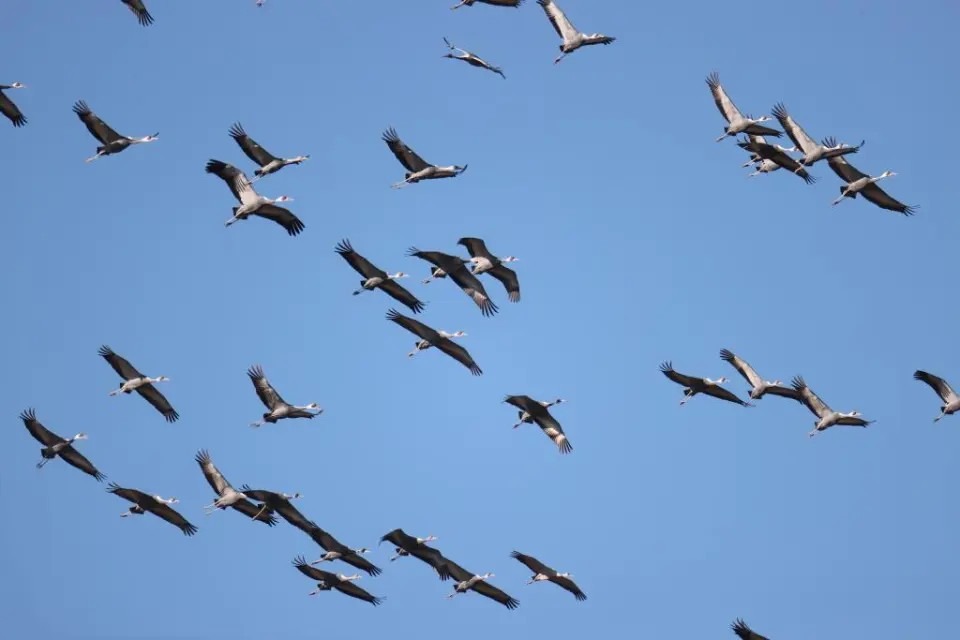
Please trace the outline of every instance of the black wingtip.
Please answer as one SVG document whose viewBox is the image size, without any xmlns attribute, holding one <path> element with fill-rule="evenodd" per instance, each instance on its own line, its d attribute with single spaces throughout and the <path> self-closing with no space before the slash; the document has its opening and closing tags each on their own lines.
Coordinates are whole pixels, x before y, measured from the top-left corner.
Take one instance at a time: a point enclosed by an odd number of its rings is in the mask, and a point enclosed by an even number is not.
<svg viewBox="0 0 960 640">
<path fill-rule="evenodd" d="M 354 252 L 352 245 L 348 239 L 344 238 L 335 246 L 335 250 L 338 254 L 343 255 L 348 254 Z"/>
</svg>

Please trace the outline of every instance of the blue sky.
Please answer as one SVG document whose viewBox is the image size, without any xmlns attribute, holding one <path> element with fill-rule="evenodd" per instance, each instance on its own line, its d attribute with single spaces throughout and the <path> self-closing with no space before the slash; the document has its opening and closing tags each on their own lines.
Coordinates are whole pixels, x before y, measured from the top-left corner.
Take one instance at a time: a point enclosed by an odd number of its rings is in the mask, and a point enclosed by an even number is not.
<svg viewBox="0 0 960 640">
<path fill-rule="evenodd" d="M 737 616 L 773 639 L 865 637 L 881 640 L 949 634 L 954 625 L 958 417 L 931 424 L 940 401 L 910 374 L 920 367 L 960 384 L 953 277 L 958 233 L 950 61 L 959 55 L 952 30 L 960 14 L 953 3 L 829 2 L 754 7 L 745 21 L 716 3 L 561 2 L 578 28 L 617 36 L 615 45 L 581 50 L 554 67 L 558 39 L 533 0 L 517 11 L 480 6 L 449 12 L 453 0 L 409 2 L 149 2 L 156 24 L 143 29 L 121 3 L 6 1 L 0 9 L 2 84 L 21 80 L 29 88 L 10 93 L 30 121 L 22 130 L 0 120 L 0 174 L 5 197 L 0 292 L 7 305 L 0 414 L 8 420 L 0 458 L 7 523 L 1 531 L 4 627 L 16 638 L 368 638 L 392 632 L 423 637 L 577 637 L 596 632 L 687 638 L 732 637 L 727 625 Z M 412 558 L 390 564 L 388 544 L 370 556 L 385 572 L 359 584 L 388 601 L 376 609 L 335 592 L 307 598 L 313 584 L 290 567 L 292 557 L 323 552 L 286 522 L 270 530 L 231 511 L 202 515 L 213 496 L 192 457 L 205 447 L 231 483 L 304 494 L 298 508 L 349 546 L 371 546 L 392 528 L 439 536 L 438 549 L 521 600 L 515 612 L 474 594 L 446 601 L 449 586 Z M 782 100 L 811 135 L 867 143 L 851 161 L 865 173 L 898 172 L 883 188 L 919 211 L 909 220 L 858 200 L 831 207 L 841 182 L 822 164 L 814 186 L 781 172 L 748 180 L 734 141 L 712 142 L 724 126 L 703 79 L 713 69 L 742 110 L 760 115 Z M 769 397 L 750 410 L 700 396 L 680 409 L 681 390 L 657 372 L 662 359 L 688 374 L 732 377 L 728 387 L 743 396 L 747 386 L 716 354 L 726 346 L 772 379 L 800 374 L 834 409 L 859 410 L 877 422 L 867 430 L 837 428 L 809 440 L 813 416 L 794 402 Z M 288 194 L 307 229 L 296 239 L 258 218 L 224 229 L 233 201 L 223 183 L 202 171 L 209 157 L 253 169 L 226 132 L 235 120 L 274 154 L 313 156 L 257 183 L 264 195 Z M 429 304 L 421 319 L 437 328 L 469 333 L 463 342 L 485 372 L 480 379 L 435 351 L 406 359 L 415 338 L 383 318 L 394 301 L 381 292 L 351 297 L 359 278 L 332 249 L 342 237 L 383 269 L 413 273 L 405 284 Z M 448 281 L 420 286 L 429 266 L 404 254 L 408 246 L 454 252 L 460 236 L 480 236 L 498 255 L 516 255 L 524 300 L 510 305 L 499 282 L 485 281 L 501 312 L 489 320 Z M 30 406 L 59 435 L 90 434 L 78 448 L 119 484 L 181 499 L 178 509 L 201 530 L 191 539 L 156 518 L 120 519 L 127 504 L 60 460 L 37 472 L 38 447 L 16 416 Z M 170 426 L 139 397 L 108 398 L 119 379 L 96 352 L 105 342 L 148 374 L 173 378 L 161 388 L 183 417 Z M 563 457 L 536 427 L 511 430 L 515 412 L 499 401 L 509 393 L 570 400 L 555 411 L 576 450 Z M 471 165 L 462 177 L 390 190 L 404 172 L 379 138 L 388 125 L 432 163 Z M 257 362 L 288 401 L 323 405 L 320 419 L 247 428 L 263 411 L 244 372 Z M 69 108 L 80 98 L 122 134 L 161 133 L 159 142 L 85 164 L 97 145 Z M 524 584 L 530 574 L 508 555 L 513 548 L 573 574 L 590 599 L 580 604 L 556 586 Z M 502 67 L 508 79 L 446 59 L 442 36 Z"/>
</svg>

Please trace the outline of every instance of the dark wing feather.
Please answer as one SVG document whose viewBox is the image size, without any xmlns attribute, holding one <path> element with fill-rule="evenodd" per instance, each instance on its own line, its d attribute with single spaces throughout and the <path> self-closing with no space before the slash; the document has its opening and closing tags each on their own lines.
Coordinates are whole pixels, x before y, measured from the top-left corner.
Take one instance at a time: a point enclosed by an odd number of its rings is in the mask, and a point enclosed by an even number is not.
<svg viewBox="0 0 960 640">
<path fill-rule="evenodd" d="M 341 554 L 340 560 L 364 571 L 373 576 L 377 576 L 383 571 L 339 541 L 330 534 L 318 526 L 315 525 L 306 533 L 320 546 L 325 550 L 337 552 Z"/>
<path fill-rule="evenodd" d="M 234 166 L 215 159 L 210 159 L 205 166 L 205 171 L 215 175 L 226 183 L 237 200 L 242 202 L 240 192 L 253 189 L 247 177 L 241 170 Z"/>
<path fill-rule="evenodd" d="M 287 404 L 271 385 L 265 376 L 260 365 L 255 365 L 248 369 L 247 374 L 250 378 L 254 386 L 257 395 L 265 406 L 272 411 L 275 408 L 280 405 Z"/>
<path fill-rule="evenodd" d="M 304 230 L 305 224 L 294 214 L 288 209 L 272 204 L 264 204 L 252 213 L 254 215 L 273 221 L 283 227 L 290 236 L 297 236 Z"/>
<path fill-rule="evenodd" d="M 14 127 L 23 127 L 27 122 L 27 120 L 14 102 L 5 94 L 3 90 L 0 90 L 0 113 L 2 113 L 9 119 L 10 119 Z"/>
<path fill-rule="evenodd" d="M 367 279 L 375 277 L 380 277 L 386 279 L 387 273 L 374 265 L 363 256 L 356 252 L 348 239 L 343 239 L 336 245 L 335 250 L 352 268 Z"/>
<path fill-rule="evenodd" d="M 492 261 L 495 257 L 490 253 L 482 239 L 473 237 L 463 237 L 458 240 L 457 244 L 465 247 L 471 257 L 486 257 Z"/>
<path fill-rule="evenodd" d="M 480 309 L 482 313 L 485 317 L 490 317 L 498 312 L 498 307 L 490 298 L 483 285 L 476 276 L 466 269 L 466 268 L 461 262 L 455 269 L 449 270 L 444 267 L 448 275 L 464 292 L 467 296 L 471 298 Z"/>
<path fill-rule="evenodd" d="M 118 487 L 117 483 L 111 483 L 107 490 L 139 506 L 144 510 L 148 511 L 179 528 L 186 536 L 193 536 L 197 531 L 197 527 L 186 520 L 182 515 L 165 503 L 159 502 L 152 496 L 136 489 Z"/>
<path fill-rule="evenodd" d="M 745 361 L 737 356 L 728 349 L 725 348 L 720 350 L 720 358 L 733 366 L 740 374 L 752 387 L 762 383 L 763 381 L 753 368 Z"/>
<path fill-rule="evenodd" d="M 474 376 L 478 376 L 482 375 L 482 371 L 465 348 L 458 344 L 447 338 L 442 338 L 436 343 L 430 343 L 436 348 L 459 362 L 469 369 Z"/>
<path fill-rule="evenodd" d="M 152 24 L 154 20 L 153 18 L 146 8 L 143 0 L 121 0 L 136 16 L 140 25 L 144 26 L 148 26 Z"/>
<path fill-rule="evenodd" d="M 370 603 L 376 606 L 382 604 L 383 598 L 376 597 L 371 594 L 351 581 L 341 580 L 338 578 L 336 583 L 333 586 L 335 589 L 347 595 Z"/>
<path fill-rule="evenodd" d="M 382 138 L 398 161 L 409 171 L 413 173 L 432 166 L 423 159 L 417 154 L 399 138 L 395 130 L 392 127 L 383 133 Z"/>
<path fill-rule="evenodd" d="M 142 385 L 136 389 L 136 392 L 146 400 L 162 414 L 168 422 L 175 422 L 179 417 L 179 415 L 162 393 L 151 383 L 150 384 Z"/>
<path fill-rule="evenodd" d="M 98 481 L 102 482 L 106 478 L 86 457 L 81 454 L 71 445 L 64 448 L 58 454 L 63 460 L 72 466 L 92 476 Z"/>
<path fill-rule="evenodd" d="M 728 109 L 735 115 L 743 115 L 726 93 L 720 82 L 718 72 L 713 72 L 708 75 L 706 80 L 717 107 L 720 112 L 729 123 L 731 120 L 731 114 L 728 114 Z"/>
<path fill-rule="evenodd" d="M 738 618 L 731 626 L 732 629 L 737 636 L 743 640 L 769 640 L 769 639 L 753 631 L 743 620 Z"/>
<path fill-rule="evenodd" d="M 750 138 L 743 148 L 751 150 L 761 158 L 770 160 L 779 166 L 793 173 L 802 179 L 808 184 L 812 184 L 816 182 L 816 178 L 810 174 L 798 161 L 794 159 L 784 152 L 772 145 Z"/>
<path fill-rule="evenodd" d="M 307 533 L 311 527 L 315 526 L 313 522 L 308 519 L 288 500 L 283 500 L 277 505 L 275 511 L 291 525 Z"/>
<path fill-rule="evenodd" d="M 841 156 L 836 156 L 827 159 L 828 164 L 835 174 L 847 183 L 851 183 L 863 178 L 868 178 L 869 176 L 861 172 L 848 162 Z"/>
<path fill-rule="evenodd" d="M 204 476 L 213 490 L 220 496 L 228 489 L 226 488 L 233 488 L 213 462 L 207 450 L 201 450 L 195 455 L 195 460 L 200 467 Z"/>
<path fill-rule="evenodd" d="M 521 410 L 526 412 L 532 416 L 536 414 L 542 414 L 546 409 L 538 402 L 534 400 L 529 396 L 525 395 L 507 395 L 503 401 L 514 406 Z"/>
<path fill-rule="evenodd" d="M 389 309 L 386 315 L 386 319 L 395 323 L 406 329 L 410 332 L 429 342 L 435 346 L 437 342 L 442 340 L 438 332 L 430 327 L 412 318 L 402 315 L 394 309 Z"/>
<path fill-rule="evenodd" d="M 418 299 L 407 289 L 393 279 L 386 279 L 377 287 L 393 298 L 406 306 L 414 313 L 420 313 L 426 305 Z"/>
<path fill-rule="evenodd" d="M 544 564 L 535 558 L 531 556 L 520 553 L 516 551 L 512 551 L 511 557 L 519 561 L 529 568 L 534 574 L 542 574 L 548 576 L 555 575 L 556 571 L 552 568 Z"/>
<path fill-rule="evenodd" d="M 494 6 L 511 7 L 518 7 L 522 4 L 523 0 L 476 0 L 482 3 Z"/>
<path fill-rule="evenodd" d="M 508 297 L 510 301 L 515 303 L 520 301 L 520 289 L 517 274 L 511 269 L 499 263 L 498 265 L 487 271 L 489 275 L 499 280 L 504 286 L 508 293 Z"/>
<path fill-rule="evenodd" d="M 380 543 L 389 542 L 395 546 L 409 552 L 411 549 L 416 548 L 417 544 L 416 538 L 405 533 L 400 527 L 389 532 L 381 537 Z"/>
<path fill-rule="evenodd" d="M 864 198 L 880 208 L 900 213 L 909 216 L 914 214 L 917 208 L 916 206 L 909 206 L 893 198 L 874 182 L 862 188 L 859 192 Z"/>
<path fill-rule="evenodd" d="M 485 580 L 482 580 L 475 583 L 471 588 L 478 593 L 482 595 L 498 602 L 511 610 L 516 609 L 519 605 L 519 601 L 505 593 L 505 592 L 494 586 Z"/>
<path fill-rule="evenodd" d="M 718 384 L 706 384 L 702 392 L 704 394 L 741 405 L 747 407 L 752 407 L 752 404 L 744 401 L 737 396 L 732 392 L 723 387 Z"/>
<path fill-rule="evenodd" d="M 138 378 L 142 378 L 143 374 L 133 366 L 129 361 L 117 354 L 108 345 L 102 345 L 98 351 L 98 355 L 104 358 L 110 365 L 125 381 Z"/>
<path fill-rule="evenodd" d="M 344 562 L 367 573 L 369 575 L 374 577 L 381 574 L 382 570 L 362 556 L 350 550 L 338 559 Z"/>
<path fill-rule="evenodd" d="M 448 560 L 436 549 L 429 547 L 424 544 L 419 545 L 419 546 L 406 550 L 410 555 L 417 558 L 432 567 L 438 574 L 441 580 L 445 581 L 450 579 L 450 575 L 446 565 Z"/>
<path fill-rule="evenodd" d="M 459 583 L 460 582 L 466 581 L 472 578 L 474 574 L 464 569 L 464 568 L 448 558 L 444 558 L 445 562 L 444 566 L 447 574 L 455 581 Z"/>
<path fill-rule="evenodd" d="M 80 100 L 75 103 L 73 110 L 84 124 L 89 132 L 98 140 L 103 144 L 107 145 L 125 137 L 118 133 L 92 112 L 84 101 Z"/>
<path fill-rule="evenodd" d="M 332 573 L 312 567 L 301 554 L 292 561 L 294 566 L 304 575 L 318 582 L 323 582 L 327 584 L 332 585 L 340 581 L 336 574 Z"/>
<path fill-rule="evenodd" d="M 266 166 L 270 163 L 279 159 L 266 150 L 254 140 L 248 136 L 240 123 L 236 122 L 231 127 L 229 134 L 237 143 L 248 158 L 262 167 Z"/>
<path fill-rule="evenodd" d="M 946 380 L 940 377 L 921 370 L 916 370 L 913 375 L 914 379 L 924 382 L 932 388 L 944 402 L 948 402 L 957 397 L 956 394 L 952 388 Z"/>
<path fill-rule="evenodd" d="M 550 8 L 553 4 L 553 0 L 538 0 L 538 4 L 544 9 L 545 13 L 556 32 L 562 39 L 564 35 Z"/>
<path fill-rule="evenodd" d="M 46 429 L 43 424 L 36 419 L 35 411 L 32 407 L 21 413 L 19 417 L 24 423 L 28 431 L 35 439 L 46 447 L 48 447 L 65 442 L 66 440 L 60 436 Z"/>
<path fill-rule="evenodd" d="M 802 394 L 795 389 L 778 385 L 767 387 L 764 393 L 769 395 L 773 395 L 793 399 L 799 402 L 802 402 Z"/>
<path fill-rule="evenodd" d="M 257 505 L 247 500 L 242 499 L 229 506 L 234 509 L 250 518 L 264 523 L 271 527 L 276 525 L 279 521 L 266 509 L 262 509 L 262 505 Z"/>
<path fill-rule="evenodd" d="M 553 576 L 549 580 L 564 589 L 572 593 L 578 601 L 583 601 L 587 599 L 586 595 L 576 584 L 573 580 L 567 577 Z"/>
<path fill-rule="evenodd" d="M 672 368 L 672 363 L 668 361 L 661 363 L 660 370 L 668 379 L 686 387 L 690 387 L 692 385 L 702 385 L 703 381 L 702 378 L 697 378 L 684 374 L 679 373 Z"/>
</svg>

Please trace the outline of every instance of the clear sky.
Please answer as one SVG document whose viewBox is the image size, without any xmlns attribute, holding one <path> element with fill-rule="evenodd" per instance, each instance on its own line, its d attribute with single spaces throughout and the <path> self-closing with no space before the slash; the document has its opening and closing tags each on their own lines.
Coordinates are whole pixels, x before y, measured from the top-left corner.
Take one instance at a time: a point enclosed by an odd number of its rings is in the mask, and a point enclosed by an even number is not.
<svg viewBox="0 0 960 640">
<path fill-rule="evenodd" d="M 30 121 L 19 130 L 0 118 L 0 180 L 4 195 L 0 293 L 5 302 L 0 489 L 4 505 L 0 610 L 8 638 L 378 638 L 578 638 L 598 634 L 699 639 L 733 637 L 727 626 L 738 615 L 772 640 L 947 637 L 955 628 L 959 416 L 933 424 L 940 400 L 911 373 L 922 368 L 960 384 L 955 280 L 958 233 L 954 116 L 957 6 L 952 2 L 808 2 L 802 5 L 561 1 L 578 28 L 615 35 L 615 45 L 583 49 L 554 67 L 559 40 L 534 0 L 517 10 L 480 6 L 450 11 L 453 0 L 375 2 L 147 0 L 156 23 L 144 29 L 120 2 L 6 0 L 0 7 L 0 83 L 24 82 L 29 88 L 9 92 Z M 202 515 L 213 495 L 192 457 L 205 447 L 231 483 L 304 494 L 298 508 L 348 545 L 372 547 L 391 528 L 438 536 L 441 551 L 520 600 L 515 612 L 473 593 L 445 601 L 450 586 L 413 558 L 390 563 L 388 544 L 368 555 L 384 572 L 359 584 L 387 601 L 377 609 L 336 592 L 307 597 L 314 584 L 290 566 L 292 557 L 323 552 L 286 522 L 269 529 L 233 511 Z M 703 81 L 714 69 L 741 110 L 759 115 L 781 100 L 811 135 L 867 143 L 851 161 L 864 172 L 897 171 L 882 187 L 919 210 L 910 219 L 858 200 L 830 206 L 841 184 L 824 163 L 810 169 L 820 181 L 811 187 L 783 171 L 750 180 L 734 140 L 714 143 L 724 124 Z M 836 410 L 858 410 L 877 422 L 866 430 L 839 427 L 809 440 L 813 416 L 800 405 L 772 396 L 750 410 L 702 396 L 679 408 L 682 391 L 656 369 L 667 358 L 682 372 L 717 378 L 744 397 L 747 385 L 717 354 L 726 346 L 773 380 L 800 374 Z M 226 132 L 235 120 L 273 154 L 313 156 L 256 184 L 265 196 L 289 195 L 307 230 L 295 239 L 261 218 L 223 228 L 234 202 L 224 183 L 202 170 L 211 157 L 254 169 Z M 456 332 L 485 373 L 480 378 L 433 350 L 407 359 L 415 338 L 383 317 L 396 302 L 379 292 L 350 296 L 360 278 L 332 249 L 342 237 L 381 268 L 413 274 L 403 283 L 428 303 L 422 321 Z M 482 236 L 495 254 L 515 256 L 524 299 L 511 305 L 498 281 L 483 278 L 501 313 L 488 319 L 448 280 L 421 286 L 429 265 L 404 255 L 409 246 L 455 252 L 460 236 Z M 128 504 L 59 459 L 38 472 L 39 447 L 16 417 L 29 406 L 59 435 L 90 434 L 77 448 L 118 484 L 181 499 L 177 508 L 201 530 L 191 539 L 157 518 L 120 519 Z M 147 374 L 171 377 L 161 388 L 182 416 L 170 426 L 139 396 L 107 397 L 120 380 L 96 352 L 107 343 Z M 379 138 L 388 125 L 432 163 L 471 165 L 461 177 L 390 190 L 404 172 Z M 509 393 L 570 400 L 554 410 L 575 449 L 566 457 L 533 425 L 512 431 L 516 411 L 500 402 Z M 323 416 L 249 429 L 263 410 L 244 371 L 256 362 L 289 402 L 322 404 Z M 79 98 L 124 135 L 161 134 L 158 142 L 85 164 L 97 145 L 70 109 Z M 525 585 L 529 571 L 508 556 L 515 548 L 573 575 L 590 598 L 582 603 L 552 584 Z M 442 36 L 504 68 L 507 79 L 445 58 Z"/>
</svg>

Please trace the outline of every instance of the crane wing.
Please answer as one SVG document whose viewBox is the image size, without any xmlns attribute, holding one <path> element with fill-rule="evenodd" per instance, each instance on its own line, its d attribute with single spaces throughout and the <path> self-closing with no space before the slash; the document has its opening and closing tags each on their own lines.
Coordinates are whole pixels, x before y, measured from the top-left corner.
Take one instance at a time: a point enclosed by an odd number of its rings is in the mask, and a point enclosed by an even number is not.
<svg viewBox="0 0 960 640">
<path fill-rule="evenodd" d="M 455 282 L 469 298 L 471 298 L 480 309 L 482 313 L 485 317 L 490 317 L 498 312 L 498 307 L 490 298 L 483 285 L 476 276 L 471 273 L 462 263 L 459 263 L 456 268 L 449 270 L 445 267 L 444 268 L 451 280 Z"/>
<path fill-rule="evenodd" d="M 764 142 L 759 142 L 760 136 L 750 136 L 749 141 L 744 143 L 744 148 L 756 153 L 760 158 L 769 160 L 797 175 L 808 184 L 812 184 L 816 182 L 816 178 L 810 175 L 806 168 L 786 153 L 774 146 Z"/>
<path fill-rule="evenodd" d="M 575 39 L 579 32 L 569 20 L 561 9 L 551 0 L 537 0 L 539 5 L 544 9 L 545 13 L 556 32 L 565 42 Z"/>
<path fill-rule="evenodd" d="M 241 499 L 240 501 L 233 503 L 230 507 L 254 520 L 262 522 L 271 527 L 275 526 L 279 522 L 267 509 L 263 509 L 262 505 L 257 505 L 245 499 Z"/>
<path fill-rule="evenodd" d="M 558 447 L 561 454 L 568 454 L 574 449 L 565 434 L 559 422 L 544 408 L 544 415 L 533 415 L 534 421 L 542 430 Z"/>
<path fill-rule="evenodd" d="M 318 582 L 322 582 L 331 586 L 340 581 L 336 574 L 311 567 L 304 557 L 301 554 L 292 561 L 294 566 L 304 575 Z"/>
<path fill-rule="evenodd" d="M 294 214 L 290 210 L 270 203 L 262 205 L 253 212 L 254 215 L 270 220 L 278 224 L 284 228 L 290 236 L 297 236 L 304 230 L 305 224 Z"/>
<path fill-rule="evenodd" d="M 753 631 L 743 620 L 738 618 L 731 626 L 732 629 L 737 636 L 742 640 L 769 640 L 768 638 Z"/>
<path fill-rule="evenodd" d="M 564 589 L 572 593 L 578 601 L 583 601 L 587 599 L 586 595 L 576 584 L 572 579 L 564 576 L 554 576 L 548 579 Z"/>
<path fill-rule="evenodd" d="M 189 522 L 178 512 L 166 504 L 158 501 L 152 496 L 136 489 L 118 487 L 117 483 L 110 483 L 107 491 L 117 495 L 141 507 L 144 511 L 148 511 L 179 528 L 186 536 L 192 536 L 197 532 L 197 528 Z"/>
<path fill-rule="evenodd" d="M 914 379 L 924 382 L 932 388 L 945 403 L 949 403 L 954 402 L 960 399 L 946 380 L 940 377 L 921 370 L 916 370 L 913 375 Z"/>
<path fill-rule="evenodd" d="M 504 402 L 510 404 L 527 413 L 531 416 L 541 414 L 545 411 L 545 407 L 527 395 L 508 395 L 504 398 Z"/>
<path fill-rule="evenodd" d="M 117 354 L 108 345 L 102 345 L 98 351 L 98 355 L 104 358 L 117 373 L 126 381 L 144 377 L 142 373 L 134 367 L 129 361 Z"/>
<path fill-rule="evenodd" d="M 422 302 L 407 289 L 393 279 L 386 279 L 377 287 L 396 300 L 411 309 L 412 313 L 420 313 L 426 304 Z"/>
<path fill-rule="evenodd" d="M 222 495 L 227 489 L 232 487 L 213 462 L 207 450 L 202 449 L 196 454 L 195 459 L 201 469 L 204 476 L 212 488 L 218 495 Z"/>
<path fill-rule="evenodd" d="M 174 422 L 179 418 L 179 414 L 161 392 L 151 383 L 137 387 L 136 392 L 147 401 L 163 415 L 168 422 Z"/>
<path fill-rule="evenodd" d="M 14 127 L 23 127 L 27 122 L 27 120 L 14 102 L 5 94 L 3 90 L 0 90 L 0 112 L 9 119 L 10 119 Z"/>
<path fill-rule="evenodd" d="M 465 348 L 458 344 L 447 338 L 442 338 L 436 343 L 430 343 L 436 348 L 459 362 L 469 369 L 474 376 L 478 376 L 482 375 L 482 371 Z"/>
<path fill-rule="evenodd" d="M 382 138 L 398 161 L 409 171 L 413 173 L 420 171 L 432 165 L 424 160 L 399 138 L 393 127 L 391 127 L 383 133 Z"/>
<path fill-rule="evenodd" d="M 849 184 L 863 178 L 871 177 L 861 172 L 843 158 L 843 156 L 836 156 L 827 159 L 829 167 L 833 170 L 836 175 Z"/>
<path fill-rule="evenodd" d="M 264 167 L 270 163 L 279 159 L 265 149 L 253 139 L 249 137 L 239 122 L 235 122 L 231 127 L 229 131 L 230 136 L 234 139 L 246 156 L 261 167 Z"/>
<path fill-rule="evenodd" d="M 735 104 L 729 97 L 720 83 L 718 72 L 712 72 L 706 79 L 715 103 L 720 112 L 728 122 L 743 118 L 742 114 Z"/>
<path fill-rule="evenodd" d="M 70 445 L 61 450 L 58 454 L 65 462 L 89 475 L 93 476 L 96 480 L 101 482 L 106 478 L 89 460 Z"/>
<path fill-rule="evenodd" d="M 519 7 L 523 0 L 476 0 L 482 3 L 495 6 L 510 7 Z"/>
<path fill-rule="evenodd" d="M 481 580 L 471 585 L 473 590 L 482 595 L 498 602 L 509 609 L 516 609 L 519 605 L 519 601 L 509 595 L 485 580 Z"/>
<path fill-rule="evenodd" d="M 143 26 L 148 26 L 153 23 L 154 19 L 153 18 L 146 8 L 143 0 L 121 0 L 136 16 L 139 23 Z"/>
<path fill-rule="evenodd" d="M 254 365 L 246 372 L 253 384 L 257 395 L 263 404 L 272 411 L 278 406 L 287 404 L 271 385 L 265 376 L 260 365 Z"/>
<path fill-rule="evenodd" d="M 387 276 L 386 272 L 378 268 L 363 256 L 356 252 L 348 239 L 343 239 L 336 245 L 335 250 L 356 272 L 368 279 L 374 277 L 380 277 L 385 279 Z"/>
<path fill-rule="evenodd" d="M 749 407 L 753 406 L 753 405 L 741 399 L 732 392 L 723 387 L 718 384 L 706 384 L 702 392 L 707 395 L 738 404 L 742 406 Z"/>
<path fill-rule="evenodd" d="M 374 577 L 381 574 L 382 570 L 362 556 L 349 549 L 338 559 L 352 566 L 365 572 L 369 575 Z"/>
<path fill-rule="evenodd" d="M 104 145 L 107 145 L 118 140 L 125 138 L 114 130 L 90 110 L 88 106 L 83 100 L 78 100 L 73 107 L 73 111 L 84 124 L 89 132 Z"/>
<path fill-rule="evenodd" d="M 725 361 L 731 364 L 752 387 L 755 388 L 763 384 L 763 380 L 747 362 L 737 356 L 732 352 L 725 348 L 720 351 L 720 358 Z"/>
<path fill-rule="evenodd" d="M 371 603 L 375 606 L 381 605 L 383 599 L 374 596 L 351 581 L 347 580 L 341 580 L 337 577 L 337 582 L 331 586 L 346 595 Z"/>
<path fill-rule="evenodd" d="M 465 247 L 471 257 L 476 257 L 480 256 L 493 260 L 494 256 L 490 253 L 482 239 L 473 237 L 463 237 L 458 240 L 457 244 Z"/>
<path fill-rule="evenodd" d="M 555 575 L 557 572 L 552 568 L 544 564 L 535 558 L 531 556 L 520 553 L 516 551 L 511 552 L 511 557 L 517 560 L 526 566 L 535 574 L 542 574 L 546 576 Z"/>
<path fill-rule="evenodd" d="M 412 318 L 402 315 L 394 309 L 389 309 L 386 315 L 386 319 L 395 323 L 421 338 L 433 344 L 441 339 L 437 331 L 426 325 Z"/>
<path fill-rule="evenodd" d="M 46 447 L 50 447 L 67 441 L 60 436 L 46 429 L 45 426 L 36 419 L 35 411 L 32 407 L 20 413 L 20 418 L 24 423 L 28 431 L 35 439 Z"/>
<path fill-rule="evenodd" d="M 828 405 L 807 386 L 802 376 L 795 376 L 792 382 L 792 386 L 800 395 L 800 401 L 810 409 L 817 417 L 821 418 L 832 410 Z"/>
<path fill-rule="evenodd" d="M 901 213 L 907 216 L 913 215 L 917 207 L 907 205 L 895 199 L 885 192 L 876 182 L 869 184 L 862 188 L 859 192 L 864 198 L 880 208 L 896 212 Z"/>
<path fill-rule="evenodd" d="M 695 385 L 703 385 L 703 379 L 694 377 L 684 374 L 682 374 L 673 369 L 671 361 L 666 361 L 660 364 L 660 370 L 667 378 L 676 383 L 688 387 Z"/>
<path fill-rule="evenodd" d="M 765 394 L 774 395 L 787 398 L 790 398 L 802 403 L 801 393 L 792 388 L 778 385 L 766 387 Z"/>
<path fill-rule="evenodd" d="M 248 200 L 255 199 L 257 195 L 247 176 L 240 170 L 234 166 L 215 159 L 210 159 L 204 168 L 206 172 L 216 175 L 226 183 L 235 197 L 239 202 L 243 203 L 245 198 Z"/>
<path fill-rule="evenodd" d="M 789 114 L 786 109 L 785 105 L 781 102 L 776 104 L 771 112 L 777 119 L 789 137 L 799 149 L 807 155 L 816 149 L 818 145 L 795 121 Z"/>
<path fill-rule="evenodd" d="M 521 301 L 519 281 L 516 272 L 502 264 L 500 264 L 485 272 L 500 281 L 508 293 L 508 297 L 510 301 L 515 303 Z"/>
</svg>

